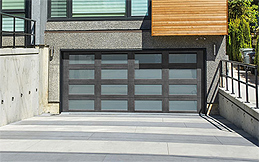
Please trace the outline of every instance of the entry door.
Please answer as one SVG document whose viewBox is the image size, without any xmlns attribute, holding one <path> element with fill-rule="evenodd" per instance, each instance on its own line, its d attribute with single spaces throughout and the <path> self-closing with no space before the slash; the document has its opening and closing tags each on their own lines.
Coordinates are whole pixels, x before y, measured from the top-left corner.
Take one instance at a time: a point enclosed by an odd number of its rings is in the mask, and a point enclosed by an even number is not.
<svg viewBox="0 0 259 162">
<path fill-rule="evenodd" d="M 62 52 L 61 95 L 61 101 L 62 111 L 100 111 L 145 112 L 197 112 L 204 107 L 204 67 L 203 69 L 204 55 L 203 50 L 188 51 L 184 50 L 178 51 L 174 50 L 166 51 L 151 51 L 143 50 L 141 51 L 96 51 L 74 52 Z"/>
</svg>

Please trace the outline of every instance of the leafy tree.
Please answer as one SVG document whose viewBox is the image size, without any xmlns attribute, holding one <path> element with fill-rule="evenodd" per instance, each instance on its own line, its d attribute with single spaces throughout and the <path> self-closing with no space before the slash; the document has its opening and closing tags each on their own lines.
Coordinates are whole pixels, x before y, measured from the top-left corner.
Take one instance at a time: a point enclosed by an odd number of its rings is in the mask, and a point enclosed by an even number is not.
<svg viewBox="0 0 259 162">
<path fill-rule="evenodd" d="M 229 35 L 227 43 L 227 55 L 228 53 L 230 59 L 233 60 L 238 61 L 242 61 L 242 59 L 241 55 L 239 51 L 240 48 L 250 48 L 252 47 L 251 40 L 251 31 L 253 31 L 255 27 L 250 26 L 250 24 L 258 22 L 256 18 L 257 14 L 257 6 L 255 5 L 251 5 L 252 0 L 229 0 L 228 6 L 229 10 L 229 27 L 228 31 Z"/>
</svg>

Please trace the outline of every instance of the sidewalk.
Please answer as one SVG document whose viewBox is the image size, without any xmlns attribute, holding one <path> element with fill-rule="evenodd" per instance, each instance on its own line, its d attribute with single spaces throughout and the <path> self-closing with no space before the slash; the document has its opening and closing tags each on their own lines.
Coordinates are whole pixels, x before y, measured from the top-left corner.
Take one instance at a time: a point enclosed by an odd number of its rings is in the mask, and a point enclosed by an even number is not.
<svg viewBox="0 0 259 162">
<path fill-rule="evenodd" d="M 49 116 L 45 115 L 28 119 L 12 124 L 0 127 L 0 162 L 21 161 L 47 161 L 72 161 L 76 162 L 83 161 L 98 161 L 102 162 L 131 161 L 162 161 L 205 161 L 229 161 L 233 162 L 242 161 L 253 161 L 258 162 L 259 156 L 259 151 L 258 142 L 248 134 L 238 129 L 221 117 L 212 118 L 195 114 L 148 114 L 126 113 L 87 113 L 83 114 L 63 114 L 56 116 Z"/>
</svg>

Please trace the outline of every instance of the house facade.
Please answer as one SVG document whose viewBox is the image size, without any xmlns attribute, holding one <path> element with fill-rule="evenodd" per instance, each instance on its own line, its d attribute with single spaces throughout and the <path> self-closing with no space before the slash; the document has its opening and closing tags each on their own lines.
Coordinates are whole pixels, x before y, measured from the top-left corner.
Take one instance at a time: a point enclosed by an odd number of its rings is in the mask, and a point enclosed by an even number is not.
<svg viewBox="0 0 259 162">
<path fill-rule="evenodd" d="M 48 45 L 51 49 L 49 67 L 49 95 L 50 111 L 65 112 L 93 111 L 138 112 L 205 112 L 207 105 L 215 102 L 219 71 L 218 70 L 219 61 L 226 58 L 227 12 L 227 0 L 205 0 L 201 1 L 191 0 L 182 1 L 178 0 L 50 0 L 46 2 L 38 0 L 26 0 L 25 2 L 31 10 L 25 9 L 37 23 L 37 43 Z M 6 1 L 2 0 L 2 6 Z M 14 1 L 25 1 L 23 0 L 10 0 Z"/>
</svg>

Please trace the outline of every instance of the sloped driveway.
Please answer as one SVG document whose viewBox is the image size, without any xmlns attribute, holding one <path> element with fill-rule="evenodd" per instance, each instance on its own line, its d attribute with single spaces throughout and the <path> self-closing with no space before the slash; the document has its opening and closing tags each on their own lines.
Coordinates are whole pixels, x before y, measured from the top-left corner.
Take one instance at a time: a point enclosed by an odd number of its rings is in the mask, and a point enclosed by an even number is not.
<svg viewBox="0 0 259 162">
<path fill-rule="evenodd" d="M 241 161 L 259 161 L 259 151 L 258 142 L 253 138 L 241 130 L 237 129 L 231 124 L 221 117 L 212 118 L 195 114 L 149 114 L 119 113 L 86 113 L 84 114 L 65 114 L 54 116 L 43 115 L 5 126 L 0 127 L 0 162 L 19 161 L 63 161 L 71 161 L 75 162 L 84 161 L 108 161 L 112 162 L 119 161 L 197 161 L 230 161 L 234 162 Z"/>
</svg>

